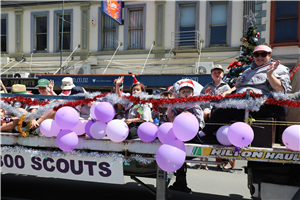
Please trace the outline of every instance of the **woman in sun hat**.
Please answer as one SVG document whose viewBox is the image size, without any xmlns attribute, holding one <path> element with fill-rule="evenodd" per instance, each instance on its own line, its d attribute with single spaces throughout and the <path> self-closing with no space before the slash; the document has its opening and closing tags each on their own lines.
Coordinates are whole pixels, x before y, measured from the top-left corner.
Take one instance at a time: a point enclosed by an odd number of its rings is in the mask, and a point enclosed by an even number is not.
<svg viewBox="0 0 300 200">
<path fill-rule="evenodd" d="M 62 91 L 61 94 L 58 95 L 69 96 L 71 93 L 71 89 L 76 86 L 73 83 L 73 79 L 70 77 L 66 77 L 62 79 L 62 83 L 61 87 Z"/>
</svg>

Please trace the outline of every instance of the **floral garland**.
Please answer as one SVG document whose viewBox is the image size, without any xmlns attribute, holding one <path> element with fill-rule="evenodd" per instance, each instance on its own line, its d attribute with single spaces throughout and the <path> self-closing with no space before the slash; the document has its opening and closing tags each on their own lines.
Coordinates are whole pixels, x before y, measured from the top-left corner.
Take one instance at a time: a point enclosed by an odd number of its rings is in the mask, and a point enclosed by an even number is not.
<svg viewBox="0 0 300 200">
<path fill-rule="evenodd" d="M 31 121 L 27 122 L 26 131 L 25 133 L 22 129 L 23 121 L 25 119 L 26 115 L 25 113 L 22 117 L 21 116 L 18 122 L 18 126 L 17 126 L 19 133 L 20 131 L 21 136 L 26 137 L 29 135 L 30 128 L 31 126 L 31 122 L 29 122 Z"/>
</svg>

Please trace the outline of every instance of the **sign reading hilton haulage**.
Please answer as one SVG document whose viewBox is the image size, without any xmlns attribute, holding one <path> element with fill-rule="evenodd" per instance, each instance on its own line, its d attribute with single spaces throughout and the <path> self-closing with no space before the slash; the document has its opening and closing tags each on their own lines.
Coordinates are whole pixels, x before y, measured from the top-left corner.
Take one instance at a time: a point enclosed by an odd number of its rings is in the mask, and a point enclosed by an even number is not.
<svg viewBox="0 0 300 200">
<path fill-rule="evenodd" d="M 79 158 L 79 159 L 68 156 L 60 157 L 48 157 L 44 158 L 37 156 L 31 156 L 30 153 L 22 154 L 14 152 L 2 152 L 1 159 L 1 172 L 11 173 L 31 175 L 36 175 L 44 177 L 51 177 L 75 180 L 109 183 L 120 184 L 124 184 L 123 167 L 123 163 L 120 157 L 116 162 L 110 157 L 97 159 L 95 160 L 91 158 Z"/>
<path fill-rule="evenodd" d="M 300 164 L 300 154 L 299 152 L 289 151 L 285 151 L 275 150 L 271 151 L 254 149 L 242 149 L 239 151 L 234 151 L 234 149 L 230 148 L 231 149 L 223 148 L 203 147 L 194 147 L 187 150 L 187 155 L 194 156 L 200 156 L 215 157 L 228 158 L 230 159 L 235 158 L 240 159 L 270 162 L 274 162 L 295 163 Z"/>
</svg>

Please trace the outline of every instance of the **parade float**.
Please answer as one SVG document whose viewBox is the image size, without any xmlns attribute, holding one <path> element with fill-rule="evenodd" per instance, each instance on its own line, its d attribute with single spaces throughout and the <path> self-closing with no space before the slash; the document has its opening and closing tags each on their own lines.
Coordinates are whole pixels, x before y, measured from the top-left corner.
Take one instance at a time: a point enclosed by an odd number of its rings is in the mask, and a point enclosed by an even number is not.
<svg viewBox="0 0 300 200">
<path fill-rule="evenodd" d="M 173 172 L 177 170 L 186 162 L 193 162 L 213 164 L 219 163 L 210 161 L 191 160 L 199 157 L 230 159 L 247 160 L 248 186 L 253 197 L 262 194 L 264 189 L 275 183 L 278 187 L 282 185 L 297 188 L 296 182 L 290 180 L 300 180 L 300 123 L 284 122 L 289 125 L 283 132 L 283 144 L 275 143 L 274 127 L 275 123 L 282 125 L 281 122 L 260 120 L 248 118 L 245 122 L 237 122 L 230 124 L 224 124 L 217 132 L 218 145 L 183 143 L 192 139 L 198 132 L 199 124 L 195 117 L 188 113 L 183 113 L 177 116 L 173 123 L 165 123 L 158 126 L 150 122 L 145 122 L 141 124 L 138 130 L 139 139 L 126 140 L 128 133 L 128 127 L 125 122 L 114 118 L 115 112 L 112 105 L 117 103 L 127 105 L 131 103 L 140 104 L 151 103 L 153 111 L 157 111 L 159 105 L 183 108 L 197 104 L 201 105 L 209 102 L 216 107 L 227 108 L 234 108 L 257 111 L 262 104 L 279 105 L 291 107 L 300 107 L 299 92 L 292 97 L 281 93 L 273 93 L 267 96 L 250 93 L 228 95 L 224 97 L 216 95 L 203 95 L 186 98 L 164 99 L 157 95 L 150 95 L 143 93 L 138 95 L 118 97 L 116 94 L 95 92 L 66 97 L 61 96 L 21 95 L 3 94 L 1 101 L 1 108 L 19 117 L 21 122 L 30 123 L 31 119 L 39 118 L 50 110 L 56 111 L 55 118 L 46 120 L 40 125 L 41 135 L 29 134 L 26 130 L 19 133 L 1 133 L 2 143 L 2 149 L 1 164 L 2 172 L 43 176 L 78 180 L 119 184 L 124 184 L 124 175 L 130 175 L 133 180 L 140 182 L 137 176 L 156 178 L 157 187 L 155 191 L 143 184 L 149 191 L 156 195 L 156 199 L 166 199 L 168 181 L 172 176 Z M 95 101 L 90 111 L 92 119 L 88 121 L 80 120 L 75 106 L 87 104 Z M 36 111 L 25 115 L 17 109 L 8 105 L 9 101 L 18 101 L 22 104 L 35 105 L 40 106 Z M 278 176 L 278 172 L 287 171 L 273 183 L 271 177 Z M 264 127 L 272 127 L 263 131 L 254 131 L 258 125 Z M 38 99 L 62 99 L 62 101 L 53 101 L 47 103 Z M 260 182 L 257 178 L 256 173 L 265 173 Z M 260 142 L 255 142 L 255 138 L 260 138 Z M 296 190 L 295 195 L 300 195 Z"/>
</svg>

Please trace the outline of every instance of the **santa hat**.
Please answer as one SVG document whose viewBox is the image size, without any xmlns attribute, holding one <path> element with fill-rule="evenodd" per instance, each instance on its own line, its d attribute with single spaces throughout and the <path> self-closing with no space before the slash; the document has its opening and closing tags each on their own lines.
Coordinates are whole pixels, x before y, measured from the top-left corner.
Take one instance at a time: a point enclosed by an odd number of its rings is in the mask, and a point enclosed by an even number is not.
<svg viewBox="0 0 300 200">
<path fill-rule="evenodd" d="M 132 75 L 133 79 L 133 83 L 132 86 L 137 84 L 141 84 L 140 83 L 136 78 L 135 75 Z"/>
<path fill-rule="evenodd" d="M 193 89 L 193 91 L 195 87 L 193 81 L 191 80 L 187 80 L 185 81 L 181 81 L 179 86 L 179 90 L 184 87 L 189 87 Z"/>
<path fill-rule="evenodd" d="M 240 66 L 242 66 L 242 64 L 240 62 L 236 61 L 232 61 L 228 67 L 227 69 L 236 68 Z"/>
<path fill-rule="evenodd" d="M 173 86 L 169 86 L 167 89 L 168 92 L 172 92 L 173 88 Z"/>
</svg>

